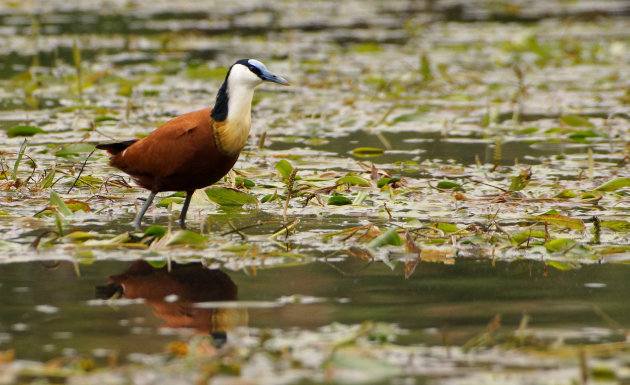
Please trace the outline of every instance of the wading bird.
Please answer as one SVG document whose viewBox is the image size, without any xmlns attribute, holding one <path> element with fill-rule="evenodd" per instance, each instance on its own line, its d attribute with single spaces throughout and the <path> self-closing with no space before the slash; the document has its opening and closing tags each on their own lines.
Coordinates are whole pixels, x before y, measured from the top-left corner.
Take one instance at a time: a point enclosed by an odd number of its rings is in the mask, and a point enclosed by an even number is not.
<svg viewBox="0 0 630 385">
<path fill-rule="evenodd" d="M 185 228 L 185 218 L 194 190 L 211 185 L 227 174 L 235 163 L 248 138 L 251 125 L 251 106 L 254 89 L 265 81 L 286 85 L 290 85 L 285 79 L 268 71 L 264 64 L 254 59 L 240 59 L 231 66 L 217 94 L 214 107 L 188 113 L 177 117 L 165 123 L 145 138 L 113 143 L 98 144 L 96 148 L 107 150 L 111 156 L 109 164 L 128 174 L 141 186 L 151 192 L 132 223 L 135 228 L 140 228 L 142 218 L 158 192 L 169 191 L 186 191 L 186 196 L 179 220 L 181 228 Z"/>
</svg>

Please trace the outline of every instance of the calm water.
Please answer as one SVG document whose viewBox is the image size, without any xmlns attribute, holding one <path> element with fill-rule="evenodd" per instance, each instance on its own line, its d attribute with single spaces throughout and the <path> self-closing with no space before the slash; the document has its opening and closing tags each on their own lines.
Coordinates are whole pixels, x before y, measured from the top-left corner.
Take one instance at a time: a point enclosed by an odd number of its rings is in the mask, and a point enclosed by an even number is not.
<svg viewBox="0 0 630 385">
<path fill-rule="evenodd" d="M 531 316 L 530 327 L 542 330 L 561 329 L 568 342 L 577 343 L 590 338 L 615 340 L 614 328 L 630 328 L 630 310 L 627 305 L 630 267 L 622 265 L 592 265 L 573 271 L 558 271 L 550 267 L 545 277 L 544 266 L 539 262 L 519 261 L 510 263 L 460 259 L 451 265 L 421 263 L 411 277 L 405 281 L 401 267 L 393 271 L 381 264 L 369 264 L 364 260 L 351 259 L 342 263 L 332 264 L 321 262 L 294 267 L 259 269 L 256 276 L 232 271 L 210 271 L 196 264 L 175 267 L 171 273 L 132 262 L 102 262 L 80 266 L 80 276 L 76 275 L 74 265 L 65 261 L 54 267 L 47 263 L 18 263 L 3 265 L 0 271 L 0 350 L 14 347 L 21 358 L 44 360 L 66 354 L 99 355 L 115 351 L 123 360 L 132 352 L 153 353 L 162 352 L 166 343 L 183 338 L 164 327 L 186 325 L 200 333 L 209 333 L 194 318 L 209 317 L 214 303 L 233 298 L 232 281 L 238 288 L 237 310 L 223 308 L 220 312 L 237 312 L 243 325 L 255 328 L 314 329 L 334 322 L 357 323 L 367 320 L 395 323 L 411 332 L 400 339 L 401 343 L 441 344 L 445 335 L 453 343 L 461 344 L 482 330 L 496 314 L 501 314 L 504 332 L 516 329 L 524 314 Z M 107 276 L 120 274 L 132 267 L 137 270 L 124 280 L 126 296 L 143 295 L 149 297 L 144 302 L 120 306 L 116 301 L 109 304 L 95 300 L 96 288 L 109 282 Z M 154 298 L 156 286 L 162 294 L 177 293 L 180 306 L 168 308 L 168 303 Z M 204 301 L 203 309 L 181 305 L 182 301 Z M 213 332 L 221 331 L 221 326 L 215 323 Z M 302 304 L 290 303 L 301 299 Z"/>
</svg>

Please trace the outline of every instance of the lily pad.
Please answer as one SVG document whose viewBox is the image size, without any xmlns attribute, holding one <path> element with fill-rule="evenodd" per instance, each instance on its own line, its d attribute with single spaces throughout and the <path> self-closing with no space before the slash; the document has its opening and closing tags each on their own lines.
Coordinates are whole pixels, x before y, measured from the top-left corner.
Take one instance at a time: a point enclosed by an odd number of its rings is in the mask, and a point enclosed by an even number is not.
<svg viewBox="0 0 630 385">
<path fill-rule="evenodd" d="M 229 188 L 219 187 L 213 187 L 205 190 L 206 193 L 209 199 L 218 204 L 222 206 L 242 206 L 245 204 L 257 204 L 258 200 L 253 196 L 247 193 L 237 190 Z"/>
<path fill-rule="evenodd" d="M 39 133 L 44 133 L 45 131 L 39 127 L 26 125 L 24 126 L 15 126 L 7 130 L 7 136 L 10 138 L 19 137 L 17 136 L 25 137 L 29 137 Z"/>
</svg>

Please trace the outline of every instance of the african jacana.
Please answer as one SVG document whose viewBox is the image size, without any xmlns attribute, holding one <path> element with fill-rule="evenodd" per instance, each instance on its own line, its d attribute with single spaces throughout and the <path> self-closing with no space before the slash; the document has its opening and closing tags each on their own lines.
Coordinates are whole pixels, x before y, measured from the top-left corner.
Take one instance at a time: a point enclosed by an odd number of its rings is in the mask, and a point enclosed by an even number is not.
<svg viewBox="0 0 630 385">
<path fill-rule="evenodd" d="M 128 174 L 141 186 L 151 191 L 149 196 L 132 223 L 135 228 L 139 228 L 143 216 L 158 192 L 169 191 L 186 191 L 186 196 L 180 216 L 180 227 L 185 228 L 185 218 L 194 190 L 211 185 L 227 174 L 234 165 L 247 140 L 251 125 L 251 106 L 254 89 L 263 82 L 267 81 L 284 85 L 290 85 L 285 79 L 268 71 L 264 64 L 254 59 L 242 59 L 235 62 L 230 68 L 217 94 L 214 108 L 208 108 L 181 115 L 165 123 L 145 138 L 113 143 L 99 144 L 97 148 L 107 150 L 111 156 L 109 164 Z"/>
</svg>

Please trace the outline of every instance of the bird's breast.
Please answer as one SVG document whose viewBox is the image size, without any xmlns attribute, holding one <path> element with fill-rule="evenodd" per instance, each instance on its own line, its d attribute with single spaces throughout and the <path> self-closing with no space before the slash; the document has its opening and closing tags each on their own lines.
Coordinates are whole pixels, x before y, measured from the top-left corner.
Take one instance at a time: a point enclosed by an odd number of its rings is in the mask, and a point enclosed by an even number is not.
<svg viewBox="0 0 630 385">
<path fill-rule="evenodd" d="M 234 121 L 214 122 L 214 136 L 216 147 L 220 153 L 226 156 L 233 156 L 239 154 L 246 144 L 249 134 L 251 126 L 251 117 L 247 117 Z"/>
</svg>

